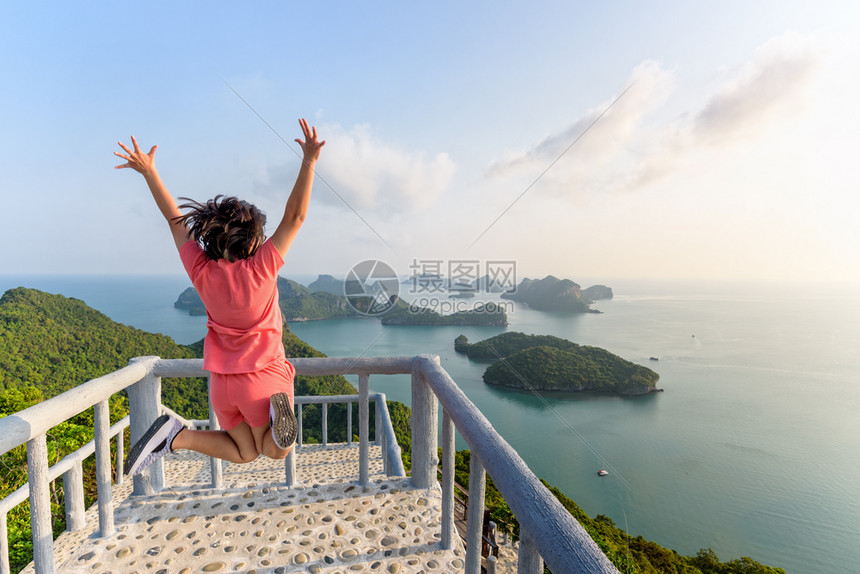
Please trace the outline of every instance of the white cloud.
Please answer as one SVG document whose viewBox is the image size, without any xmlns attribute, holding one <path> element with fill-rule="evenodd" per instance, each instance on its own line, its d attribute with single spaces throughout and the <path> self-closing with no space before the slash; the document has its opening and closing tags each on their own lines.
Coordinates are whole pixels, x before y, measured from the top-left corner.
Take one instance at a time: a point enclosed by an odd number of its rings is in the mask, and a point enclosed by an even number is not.
<svg viewBox="0 0 860 574">
<path fill-rule="evenodd" d="M 429 154 L 421 150 L 406 150 L 380 139 L 368 125 L 358 125 L 346 130 L 337 124 L 321 126 L 318 131 L 326 141 L 322 157 L 317 166 L 318 177 L 314 189 L 315 200 L 349 209 L 343 201 L 358 212 L 373 212 L 383 214 L 414 211 L 427 208 L 448 189 L 457 168 L 453 160 L 444 152 Z M 271 169 L 261 184 L 265 187 L 275 186 L 291 188 L 295 170 L 281 166 Z"/>
<path fill-rule="evenodd" d="M 657 62 L 647 60 L 635 68 L 625 85 L 633 86 L 569 151 L 565 151 L 600 115 L 617 96 L 588 111 L 570 126 L 546 137 L 527 150 L 509 154 L 505 158 L 491 162 L 484 171 L 488 179 L 525 174 L 535 178 L 563 153 L 564 157 L 546 173 L 540 184 L 541 191 L 570 196 L 586 195 L 595 192 L 633 192 L 657 181 L 678 169 L 700 152 L 723 153 L 753 136 L 765 134 L 769 126 L 777 125 L 803 115 L 807 102 L 805 96 L 823 59 L 821 48 L 814 39 L 787 32 L 758 48 L 749 62 L 740 67 L 732 78 L 719 87 L 697 113 L 676 113 L 677 121 L 656 125 L 648 121 L 651 114 L 658 111 L 676 87 L 677 77 Z"/>
<path fill-rule="evenodd" d="M 710 99 L 693 121 L 692 132 L 694 138 L 705 143 L 724 140 L 759 129 L 769 121 L 786 117 L 790 114 L 801 112 L 804 106 L 804 96 L 822 61 L 822 52 L 813 40 L 791 32 L 786 32 L 759 47 L 751 60 L 740 69 L 736 76 L 724 84 Z"/>
<path fill-rule="evenodd" d="M 659 63 L 648 60 L 636 67 L 624 85 L 630 89 L 606 112 L 618 94 L 587 112 L 571 125 L 557 133 L 549 135 L 528 150 L 510 153 L 503 159 L 490 162 L 485 171 L 487 177 L 496 178 L 539 169 L 538 174 L 564 153 L 563 159 L 546 175 L 565 184 L 572 189 L 586 188 L 593 184 L 596 172 L 626 155 L 629 146 L 641 137 L 643 119 L 662 104 L 672 91 L 675 83 L 674 74 L 662 68 Z M 580 137 L 580 141 L 568 151 L 564 151 Z"/>
</svg>

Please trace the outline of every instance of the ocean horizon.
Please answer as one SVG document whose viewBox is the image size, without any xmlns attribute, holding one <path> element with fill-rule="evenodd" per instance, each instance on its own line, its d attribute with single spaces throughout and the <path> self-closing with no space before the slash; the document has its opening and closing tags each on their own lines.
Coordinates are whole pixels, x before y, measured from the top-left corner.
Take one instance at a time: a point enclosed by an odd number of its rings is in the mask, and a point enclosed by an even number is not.
<svg viewBox="0 0 860 574">
<path fill-rule="evenodd" d="M 723 561 L 743 556 L 792 572 L 853 572 L 860 554 L 855 545 L 860 536 L 860 421 L 856 415 L 860 400 L 860 292 L 848 285 L 613 280 L 577 281 L 584 287 L 599 283 L 612 286 L 616 297 L 593 304 L 602 313 L 560 316 L 515 305 L 507 327 L 384 326 L 377 320 L 329 320 L 289 324 L 295 334 L 329 356 L 438 354 L 447 371 L 536 474 L 562 490 L 592 516 L 603 513 L 621 528 L 689 556 L 710 546 Z M 486 386 L 480 377 L 486 366 L 453 352 L 453 339 L 463 333 L 473 342 L 507 331 L 548 334 L 603 348 L 659 372 L 661 393 L 632 398 L 590 394 L 550 395 L 514 391 Z M 172 307 L 177 297 L 190 283 L 185 276 L 94 276 L 0 275 L 0 293 L 19 285 L 80 299 L 118 322 L 167 335 L 186 345 L 204 336 L 206 317 L 193 317 Z M 370 388 L 409 405 L 411 398 L 407 376 L 372 376 Z M 599 468 L 609 469 L 609 477 L 596 477 Z M 317 277 L 296 276 L 305 285 Z"/>
</svg>

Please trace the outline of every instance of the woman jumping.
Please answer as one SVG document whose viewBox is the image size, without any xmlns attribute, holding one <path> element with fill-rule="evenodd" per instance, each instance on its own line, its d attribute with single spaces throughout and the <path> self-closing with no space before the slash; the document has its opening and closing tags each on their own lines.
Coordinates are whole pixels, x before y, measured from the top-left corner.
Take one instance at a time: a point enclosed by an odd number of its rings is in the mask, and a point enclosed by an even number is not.
<svg viewBox="0 0 860 574">
<path fill-rule="evenodd" d="M 147 153 L 142 152 L 135 138 L 131 138 L 133 150 L 119 142 L 125 153 L 113 152 L 127 162 L 115 168 L 131 168 L 143 176 L 160 211 L 167 221 L 184 267 L 206 308 L 208 317 L 203 368 L 210 372 L 210 399 L 223 431 L 204 431 L 185 428 L 179 420 L 169 415 L 160 416 L 129 452 L 124 472 L 133 476 L 169 452 L 183 448 L 236 463 L 252 462 L 262 453 L 274 459 L 285 458 L 296 441 L 297 424 L 293 411 L 295 370 L 285 357 L 282 336 L 283 321 L 278 304 L 277 275 L 284 262 L 284 258 L 307 214 L 316 164 L 325 141 L 318 141 L 316 129 L 300 119 L 304 140 L 296 139 L 303 152 L 303 161 L 280 224 L 268 240 L 264 233 L 265 215 L 253 205 L 233 197 L 218 196 L 203 204 L 191 201 L 179 207 L 163 183 L 154 165 L 155 146 Z"/>
</svg>

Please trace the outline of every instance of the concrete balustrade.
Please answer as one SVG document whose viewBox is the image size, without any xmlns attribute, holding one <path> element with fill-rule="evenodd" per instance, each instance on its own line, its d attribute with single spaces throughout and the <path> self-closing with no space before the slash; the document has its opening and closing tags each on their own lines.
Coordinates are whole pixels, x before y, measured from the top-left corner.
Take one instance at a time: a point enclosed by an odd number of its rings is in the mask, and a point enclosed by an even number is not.
<svg viewBox="0 0 860 574">
<path fill-rule="evenodd" d="M 486 473 L 490 475 L 519 522 L 521 535 L 519 573 L 542 573 L 544 560 L 554 572 L 618 572 L 579 524 L 551 494 L 446 373 L 435 355 L 421 355 L 414 357 L 356 358 L 292 358 L 298 375 L 356 374 L 359 379 L 359 396 L 295 397 L 299 426 L 298 448 L 302 448 L 302 405 L 322 403 L 323 438 L 327 442 L 327 404 L 347 403 L 347 441 L 352 442 L 352 402 L 359 402 L 359 485 L 369 484 L 369 401 L 375 400 L 375 443 L 382 446 L 385 473 L 390 476 L 405 476 L 384 394 L 369 394 L 370 374 L 411 374 L 412 406 L 412 485 L 419 489 L 437 488 L 439 406 L 442 405 L 442 455 L 443 461 L 441 547 L 449 549 L 457 544 L 453 518 L 454 433 L 458 430 L 471 449 L 470 491 L 467 527 L 466 572 L 479 572 Z M 82 459 L 95 452 L 99 498 L 99 529 L 102 536 L 114 531 L 111 491 L 110 438 L 118 436 L 117 457 L 122 459 L 122 430 L 129 425 L 132 444 L 139 439 L 161 411 L 161 377 L 207 377 L 200 359 L 164 360 L 154 356 L 134 358 L 127 367 L 93 380 L 28 409 L 0 419 L 0 455 L 26 442 L 30 482 L 0 502 L 0 574 L 9 573 L 6 514 L 30 495 L 35 567 L 36 574 L 54 573 L 53 550 L 48 483 L 62 474 L 66 496 L 68 529 L 83 528 Z M 95 407 L 95 440 L 48 469 L 45 433 L 51 428 L 91 407 Z M 160 460 L 134 479 L 134 495 L 155 493 L 166 485 Z M 124 389 L 129 393 L 130 416 L 109 428 L 108 399 Z M 288 487 L 298 482 L 294 449 L 285 461 L 285 481 Z M 220 460 L 212 466 L 213 488 L 223 488 Z M 193 421 L 214 430 L 219 427 L 213 415 L 209 421 Z M 117 460 L 117 474 L 122 475 L 122 461 Z"/>
</svg>

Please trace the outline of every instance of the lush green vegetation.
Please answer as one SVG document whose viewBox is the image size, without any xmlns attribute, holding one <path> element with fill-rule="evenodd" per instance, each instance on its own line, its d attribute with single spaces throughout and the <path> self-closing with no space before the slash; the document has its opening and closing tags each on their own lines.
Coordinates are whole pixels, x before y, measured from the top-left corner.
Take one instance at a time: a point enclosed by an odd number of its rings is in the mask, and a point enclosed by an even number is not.
<svg viewBox="0 0 860 574">
<path fill-rule="evenodd" d="M 563 350 L 547 346 L 539 346 L 520 351 L 488 367 L 483 376 L 485 383 L 530 390 L 569 391 L 580 391 L 585 390 L 617 393 L 627 395 L 638 395 L 655 391 L 659 375 L 647 368 L 625 360 L 597 347 L 582 346 L 571 350 Z"/>
<path fill-rule="evenodd" d="M 701 549 L 696 556 L 686 557 L 639 536 L 633 537 L 615 525 L 611 519 L 601 514 L 592 519 L 572 500 L 555 487 L 543 481 L 542 482 L 584 528 L 619 571 L 632 574 L 785 574 L 783 569 L 766 566 L 746 557 L 722 563 L 712 549 Z M 490 518 L 496 522 L 499 528 L 509 533 L 515 539 L 519 539 L 519 527 L 515 517 L 488 475 L 486 485 L 485 505 L 490 511 Z M 455 453 L 455 481 L 464 487 L 468 485 L 470 454 L 468 450 Z"/>
<path fill-rule="evenodd" d="M 455 339 L 455 350 L 476 359 L 496 361 L 486 369 L 483 378 L 486 383 L 527 390 L 572 391 L 590 390 L 628 395 L 637 395 L 655 391 L 659 375 L 646 367 L 631 362 L 598 347 L 584 346 L 556 337 L 547 335 L 528 335 L 517 332 L 507 332 L 471 345 L 463 334 Z"/>
<path fill-rule="evenodd" d="M 157 355 L 167 358 L 185 358 L 195 356 L 192 350 L 177 344 L 168 337 L 117 324 L 101 313 L 89 307 L 83 301 L 24 288 L 8 290 L 0 299 L 0 388 L 6 389 L 24 386 L 36 386 L 49 398 L 81 383 L 127 365 L 130 358 L 145 355 Z"/>
</svg>

